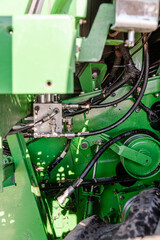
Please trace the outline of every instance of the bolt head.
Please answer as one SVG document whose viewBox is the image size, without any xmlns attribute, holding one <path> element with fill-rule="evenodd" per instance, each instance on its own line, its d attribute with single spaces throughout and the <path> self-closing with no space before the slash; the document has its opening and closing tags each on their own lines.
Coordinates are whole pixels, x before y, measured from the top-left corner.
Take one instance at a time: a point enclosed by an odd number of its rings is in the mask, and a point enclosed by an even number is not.
<svg viewBox="0 0 160 240">
<path fill-rule="evenodd" d="M 120 199 L 123 200 L 124 198 L 124 196 L 120 196 Z"/>
<path fill-rule="evenodd" d="M 155 96 L 157 99 L 159 97 L 159 93 L 156 93 Z"/>
<path fill-rule="evenodd" d="M 81 145 L 82 150 L 83 149 L 87 149 L 88 147 L 88 143 L 87 142 L 83 142 Z"/>
<path fill-rule="evenodd" d="M 139 113 L 141 109 L 140 107 L 136 107 L 138 108 L 134 111 L 137 113 Z"/>
</svg>

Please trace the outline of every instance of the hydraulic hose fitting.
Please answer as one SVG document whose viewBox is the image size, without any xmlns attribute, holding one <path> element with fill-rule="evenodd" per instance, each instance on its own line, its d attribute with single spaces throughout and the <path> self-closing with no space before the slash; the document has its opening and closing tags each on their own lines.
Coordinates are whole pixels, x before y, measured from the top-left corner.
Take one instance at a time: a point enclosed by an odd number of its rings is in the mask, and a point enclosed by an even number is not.
<svg viewBox="0 0 160 240">
<path fill-rule="evenodd" d="M 65 201 L 66 199 L 67 198 L 76 190 L 71 186 L 69 187 L 65 190 L 63 194 L 58 197 L 57 200 L 62 206 Z"/>
</svg>

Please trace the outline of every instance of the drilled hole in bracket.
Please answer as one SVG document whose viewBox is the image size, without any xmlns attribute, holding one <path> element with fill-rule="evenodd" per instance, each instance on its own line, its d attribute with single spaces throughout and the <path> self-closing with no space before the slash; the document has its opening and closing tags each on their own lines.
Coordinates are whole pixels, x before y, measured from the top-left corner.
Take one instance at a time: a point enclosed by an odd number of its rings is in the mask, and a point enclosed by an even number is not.
<svg viewBox="0 0 160 240">
<path fill-rule="evenodd" d="M 52 81 L 48 80 L 46 83 L 47 88 L 51 88 L 52 86 Z"/>
<path fill-rule="evenodd" d="M 8 26 L 7 29 L 8 34 L 12 35 L 13 33 L 13 28 L 10 26 Z"/>
</svg>

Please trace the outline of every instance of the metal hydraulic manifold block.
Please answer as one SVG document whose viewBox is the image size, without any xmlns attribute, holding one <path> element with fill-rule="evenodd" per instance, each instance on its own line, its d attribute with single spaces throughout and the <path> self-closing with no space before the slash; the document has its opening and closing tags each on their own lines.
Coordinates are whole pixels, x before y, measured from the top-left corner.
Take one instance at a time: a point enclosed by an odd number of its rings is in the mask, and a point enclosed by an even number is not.
<svg viewBox="0 0 160 240">
<path fill-rule="evenodd" d="M 70 109 L 77 109 L 79 105 L 77 104 L 66 104 L 60 103 L 60 99 L 58 95 L 56 94 L 43 94 L 39 95 L 35 95 L 35 102 L 33 105 L 34 125 L 34 137 L 36 138 L 47 137 L 45 138 L 56 137 L 61 137 L 65 135 L 62 132 L 63 129 L 68 135 L 71 131 L 73 125 L 72 121 L 72 117 L 63 117 L 63 110 Z"/>
<path fill-rule="evenodd" d="M 113 30 L 123 32 L 128 32 L 128 39 L 125 43 L 130 46 L 134 46 L 134 33 L 137 32 L 151 32 L 155 30 L 158 26 L 159 6 L 159 0 L 117 0 L 116 3 L 116 9 L 115 24 L 112 28 Z"/>
<path fill-rule="evenodd" d="M 45 137 L 49 138 L 50 137 L 57 137 L 58 134 L 62 133 L 63 126 L 62 121 L 62 104 L 60 103 L 35 103 L 33 107 L 34 111 L 34 137 L 36 138 Z"/>
</svg>

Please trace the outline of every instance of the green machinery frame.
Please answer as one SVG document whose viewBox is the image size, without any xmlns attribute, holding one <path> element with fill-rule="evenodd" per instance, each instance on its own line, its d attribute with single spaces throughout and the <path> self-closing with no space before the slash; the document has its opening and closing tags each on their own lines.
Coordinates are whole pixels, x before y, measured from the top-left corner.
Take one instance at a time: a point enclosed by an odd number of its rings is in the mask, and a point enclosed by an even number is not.
<svg viewBox="0 0 160 240">
<path fill-rule="evenodd" d="M 142 190 L 154 186 L 155 182 L 159 180 L 160 174 L 148 179 L 140 179 L 129 187 L 117 184 L 99 187 L 94 196 L 95 200 L 94 204 L 88 211 L 87 203 L 90 190 L 86 188 L 80 188 L 76 191 L 74 200 L 70 198 L 63 207 L 58 204 L 55 196 L 47 196 L 41 188 L 45 181 L 50 183 L 62 181 L 66 179 L 72 180 L 77 178 L 96 151 L 97 141 L 107 142 L 109 138 L 131 129 L 145 128 L 152 131 L 160 136 L 159 132 L 153 129 L 148 121 L 147 115 L 143 110 L 138 108 L 129 119 L 116 128 L 104 134 L 85 138 L 73 138 L 68 152 L 62 163 L 55 168 L 49 177 L 44 170 L 40 173 L 33 170 L 35 166 L 43 169 L 61 153 L 66 143 L 66 138 L 41 139 L 27 146 L 22 133 L 6 137 L 13 157 L 3 157 L 2 146 L 2 141 L 11 128 L 19 121 L 30 113 L 34 95 L 43 93 L 70 94 L 74 93 L 74 84 L 75 62 L 84 62 L 88 64 L 80 79 L 82 92 L 79 96 L 66 99 L 62 103 L 78 103 L 100 93 L 99 85 L 103 80 L 107 70 L 107 66 L 100 62 L 105 45 L 119 45 L 124 42 L 120 40 L 107 39 L 109 29 L 115 18 L 115 4 L 101 4 L 87 38 L 82 38 L 80 34 L 80 25 L 85 23 L 89 1 L 85 0 L 45 0 L 40 14 L 28 14 L 30 7 L 33 2 L 29 0 L 13 0 L 9 2 L 5 0 L 0 0 L 0 6 L 0 114 L 0 136 L 1 140 L 0 155 L 0 179 L 1 183 L 0 204 L 0 232 L 4 239 L 14 240 L 61 239 L 76 226 L 76 224 L 89 214 L 97 213 L 103 219 L 107 216 L 111 224 L 122 221 L 121 213 L 127 200 Z M 122 103 L 108 108 L 89 111 L 73 118 L 73 131 L 83 131 L 92 130 L 109 125 L 123 116 L 133 103 L 132 96 Z M 121 161 L 120 157 L 126 157 L 133 161 L 137 161 L 137 152 L 119 143 L 114 145 L 103 154 L 98 161 L 96 177 L 116 176 L 116 166 Z M 142 102 L 149 107 L 160 100 L 160 75 L 149 79 L 147 88 Z M 130 86 L 124 86 L 113 95 L 108 98 L 106 102 L 117 99 L 129 91 Z M 139 69 L 142 61 L 142 52 L 138 52 L 134 57 L 134 62 Z M 96 78 L 92 78 L 92 68 L 98 68 L 101 74 Z M 145 159 L 145 155 L 139 153 L 139 159 Z M 92 178 L 92 171 L 87 175 L 88 179 Z M 83 149 L 83 142 L 87 147 Z M 132 51 L 141 44 L 140 42 Z"/>
</svg>

